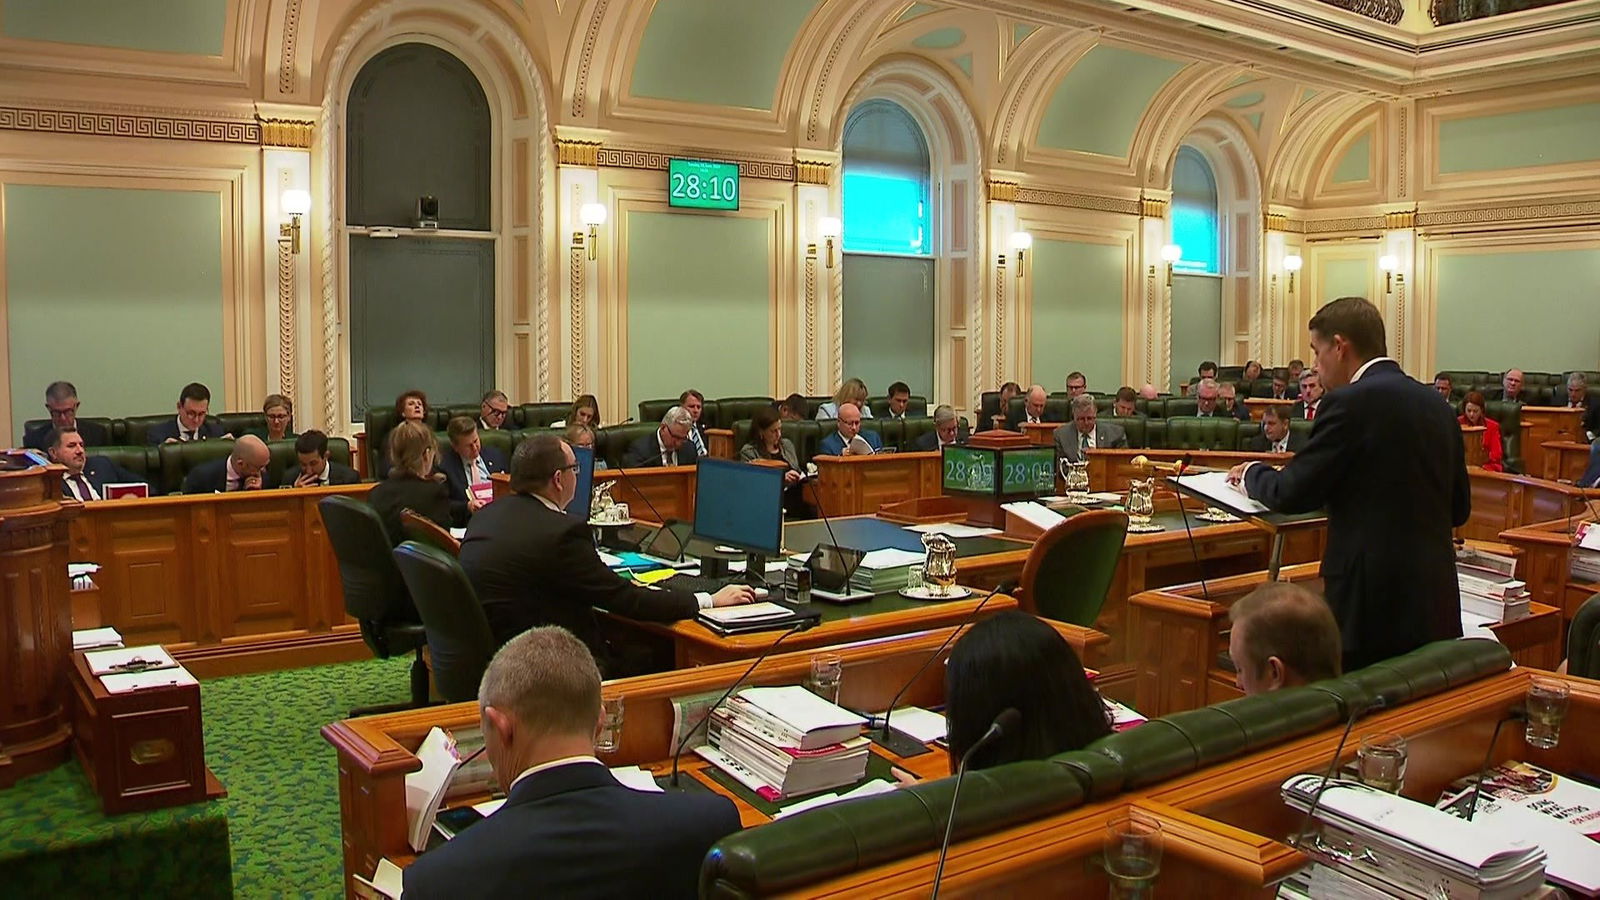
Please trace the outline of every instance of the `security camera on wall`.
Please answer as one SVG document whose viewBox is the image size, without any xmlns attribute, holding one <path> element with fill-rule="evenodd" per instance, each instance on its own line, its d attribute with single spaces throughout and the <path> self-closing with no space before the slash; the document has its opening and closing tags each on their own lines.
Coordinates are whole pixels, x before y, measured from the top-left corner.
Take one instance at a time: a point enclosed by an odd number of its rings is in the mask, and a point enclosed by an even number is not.
<svg viewBox="0 0 1600 900">
<path fill-rule="evenodd" d="M 430 229 L 437 229 L 439 225 L 439 219 L 438 215 L 439 207 L 437 198 L 429 195 L 418 196 L 416 211 L 415 222 L 417 228 Z"/>
</svg>

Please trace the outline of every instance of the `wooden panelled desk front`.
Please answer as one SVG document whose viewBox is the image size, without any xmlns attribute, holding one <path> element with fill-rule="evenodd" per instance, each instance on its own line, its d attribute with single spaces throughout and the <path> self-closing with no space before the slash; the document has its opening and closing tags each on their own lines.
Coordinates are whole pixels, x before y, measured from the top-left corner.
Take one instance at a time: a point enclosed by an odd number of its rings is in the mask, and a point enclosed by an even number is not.
<svg viewBox="0 0 1600 900">
<path fill-rule="evenodd" d="M 1521 446 L 1526 472 L 1543 477 L 1546 471 L 1547 455 L 1544 443 L 1556 441 L 1578 441 L 1583 439 L 1582 426 L 1584 410 L 1562 406 L 1524 406 L 1519 410 L 1521 426 Z"/>
<path fill-rule="evenodd" d="M 1551 441 L 1543 444 L 1544 461 L 1543 478 L 1576 483 L 1586 469 L 1592 452 L 1592 445 L 1579 439 L 1567 441 Z"/>
<path fill-rule="evenodd" d="M 817 466 L 817 477 L 812 486 L 813 498 L 822 512 L 830 517 L 870 514 L 876 513 L 881 506 L 906 500 L 940 496 L 942 492 L 942 452 L 933 451 L 880 454 L 865 456 L 815 456 L 812 461 Z"/>
<path fill-rule="evenodd" d="M 71 559 L 101 565 L 93 580 L 98 587 L 99 624 L 116 627 L 128 644 L 163 644 L 194 673 L 200 677 L 357 659 L 369 656 L 354 621 L 346 615 L 336 559 L 325 534 L 317 502 L 330 495 L 364 496 L 374 486 L 369 484 L 88 502 L 70 528 Z"/>
<path fill-rule="evenodd" d="M 1600 489 L 1581 490 L 1573 486 L 1531 476 L 1489 471 L 1479 468 L 1468 468 L 1471 496 L 1471 512 L 1467 523 L 1456 530 L 1456 537 L 1491 541 L 1499 540 L 1502 532 L 1530 524 L 1552 521 L 1582 514 L 1590 502 L 1600 501 Z"/>
<path fill-rule="evenodd" d="M 1591 596 L 1600 592 L 1600 583 L 1584 581 L 1571 575 L 1571 563 L 1576 531 L 1580 524 L 1600 520 L 1600 499 L 1596 499 L 1572 516 L 1505 530 L 1499 539 L 1520 551 L 1519 577 L 1527 583 L 1530 595 L 1534 600 L 1560 609 L 1567 628 L 1580 606 Z M 1588 493 L 1600 495 L 1596 490 Z"/>
<path fill-rule="evenodd" d="M 1485 426 L 1478 426 L 1460 425 L 1462 437 L 1465 463 L 1469 468 L 1480 468 L 1487 462 L 1488 456 L 1483 435 L 1486 430 Z"/>
</svg>

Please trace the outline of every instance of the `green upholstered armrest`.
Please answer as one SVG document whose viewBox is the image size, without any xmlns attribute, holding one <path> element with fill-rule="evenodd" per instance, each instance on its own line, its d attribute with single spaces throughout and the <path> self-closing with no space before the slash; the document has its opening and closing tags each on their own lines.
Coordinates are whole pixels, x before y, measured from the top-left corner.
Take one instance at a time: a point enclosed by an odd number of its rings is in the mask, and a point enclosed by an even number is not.
<svg viewBox="0 0 1600 900">
<path fill-rule="evenodd" d="M 159 490 L 160 474 L 160 459 L 158 448 L 148 445 L 113 445 L 88 448 L 87 456 L 102 456 L 151 484 L 153 490 Z"/>
<path fill-rule="evenodd" d="M 942 840 L 955 780 L 946 778 L 861 799 L 834 804 L 731 834 L 713 846 L 701 868 L 701 896 L 722 898 L 763 896 L 937 848 Z M 1079 806 L 1085 795 L 1076 778 L 1051 762 L 1036 759 L 968 773 L 961 792 L 961 803 L 956 816 L 955 839 L 970 837 Z"/>
<path fill-rule="evenodd" d="M 1567 646 L 1568 670 L 1571 675 L 1588 678 L 1600 678 L 1600 593 L 1587 599 L 1579 608 L 1570 625 Z"/>
<path fill-rule="evenodd" d="M 1172 417 L 1166 419 L 1166 448 L 1173 449 L 1224 451 L 1236 450 L 1238 444 L 1239 423 L 1232 418 L 1223 416 L 1209 417 Z"/>
<path fill-rule="evenodd" d="M 1199 753 L 1184 731 L 1165 718 L 1152 720 L 1134 728 L 1098 739 L 1087 747 L 1087 751 L 1103 754 L 1117 763 L 1124 773 L 1125 788 L 1137 788 L 1194 770 L 1199 764 Z"/>
<path fill-rule="evenodd" d="M 1463 639 L 1433 642 L 1408 653 L 1348 674 L 1341 678 L 1314 683 L 1308 689 L 1324 691 L 1334 697 L 1341 705 L 1341 717 L 1347 717 L 1358 703 L 1363 708 L 1380 696 L 1390 707 L 1434 694 L 1509 668 L 1512 661 L 1510 651 L 1497 641 L 1486 639 Z"/>
<path fill-rule="evenodd" d="M 1121 761 L 1109 755 L 1088 750 L 1078 750 L 1060 754 L 1051 758 L 1052 762 L 1064 768 L 1076 778 L 1090 801 L 1097 801 L 1116 795 L 1123 790 L 1126 780 Z"/>
<path fill-rule="evenodd" d="M 1246 743 L 1246 751 L 1253 751 L 1315 731 L 1340 721 L 1343 715 L 1341 705 L 1331 694 L 1306 687 L 1299 687 L 1280 691 L 1243 697 L 1215 705 L 1211 709 L 1236 721 L 1243 733 Z"/>
<path fill-rule="evenodd" d="M 164 443 L 157 448 L 160 460 L 161 486 L 164 493 L 179 494 L 184 479 L 190 470 L 206 462 L 228 456 L 233 447 L 233 440 L 209 440 L 204 441 Z"/>
</svg>

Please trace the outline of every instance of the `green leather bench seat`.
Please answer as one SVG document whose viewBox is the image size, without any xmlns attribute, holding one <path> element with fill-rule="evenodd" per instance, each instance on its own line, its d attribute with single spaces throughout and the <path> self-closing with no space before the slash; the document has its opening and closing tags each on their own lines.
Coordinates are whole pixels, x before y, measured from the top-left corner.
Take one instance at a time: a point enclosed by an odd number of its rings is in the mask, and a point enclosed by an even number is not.
<svg viewBox="0 0 1600 900">
<path fill-rule="evenodd" d="M 1098 421 L 1110 424 L 1114 424 L 1122 428 L 1126 434 L 1129 448 L 1143 449 L 1151 446 L 1149 433 L 1151 425 L 1150 420 L 1143 416 L 1120 417 L 1114 416 L 1101 416 Z"/>
<path fill-rule="evenodd" d="M 570 402 L 546 402 L 544 403 L 526 403 L 513 408 L 514 422 L 514 429 L 529 429 L 546 427 L 557 421 L 565 421 L 571 407 Z"/>
<path fill-rule="evenodd" d="M 752 419 L 759 410 L 766 409 L 776 410 L 776 402 L 774 398 L 763 396 L 718 398 L 715 402 L 716 416 L 712 416 L 707 412 L 702 415 L 703 421 L 707 422 L 709 427 L 730 428 L 738 421 Z"/>
<path fill-rule="evenodd" d="M 156 448 L 159 454 L 162 492 L 170 494 L 179 494 L 184 479 L 191 470 L 207 462 L 228 456 L 233 447 L 233 440 L 209 440 L 192 442 L 175 442 L 163 444 Z"/>
<path fill-rule="evenodd" d="M 1234 451 L 1239 445 L 1240 422 L 1226 417 L 1188 417 L 1166 418 L 1164 446 L 1169 449 L 1220 451 Z"/>
<path fill-rule="evenodd" d="M 947 778 L 918 784 L 865 799 L 837 803 L 729 835 L 714 846 L 701 866 L 700 896 L 726 898 L 764 896 L 938 848 L 943 839 L 955 780 Z M 1048 761 L 1029 761 L 968 773 L 962 787 L 953 840 L 958 840 L 1081 806 L 1086 798 L 1076 778 Z"/>
<path fill-rule="evenodd" d="M 89 448 L 88 456 L 103 456 L 150 484 L 153 493 L 161 493 L 160 460 L 158 448 L 148 445 L 114 445 Z"/>
<path fill-rule="evenodd" d="M 102 446 L 124 446 L 130 444 L 126 439 L 126 428 L 124 420 L 105 417 L 79 417 L 79 421 L 97 424 L 105 429 L 109 439 L 109 444 Z M 23 424 L 23 430 L 14 437 L 20 446 L 23 435 L 45 427 L 50 424 L 50 420 L 46 419 L 25 420 Z"/>
</svg>

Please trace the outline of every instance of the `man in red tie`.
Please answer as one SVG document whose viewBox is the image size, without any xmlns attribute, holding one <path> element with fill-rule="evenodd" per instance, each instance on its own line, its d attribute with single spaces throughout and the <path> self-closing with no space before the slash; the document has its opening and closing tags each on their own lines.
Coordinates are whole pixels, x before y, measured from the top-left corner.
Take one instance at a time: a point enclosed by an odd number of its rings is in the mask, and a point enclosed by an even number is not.
<svg viewBox="0 0 1600 900">
<path fill-rule="evenodd" d="M 1292 417 L 1314 420 L 1323 392 L 1318 374 L 1315 369 L 1307 369 L 1301 374 L 1299 396 L 1300 402 L 1293 407 L 1291 413 Z"/>
<path fill-rule="evenodd" d="M 74 426 L 53 429 L 47 453 L 53 461 L 65 467 L 67 471 L 63 475 L 63 498 L 87 502 L 103 499 L 103 489 L 108 484 L 131 483 L 141 482 L 140 478 L 117 465 L 105 456 L 87 456 L 83 437 Z"/>
</svg>

